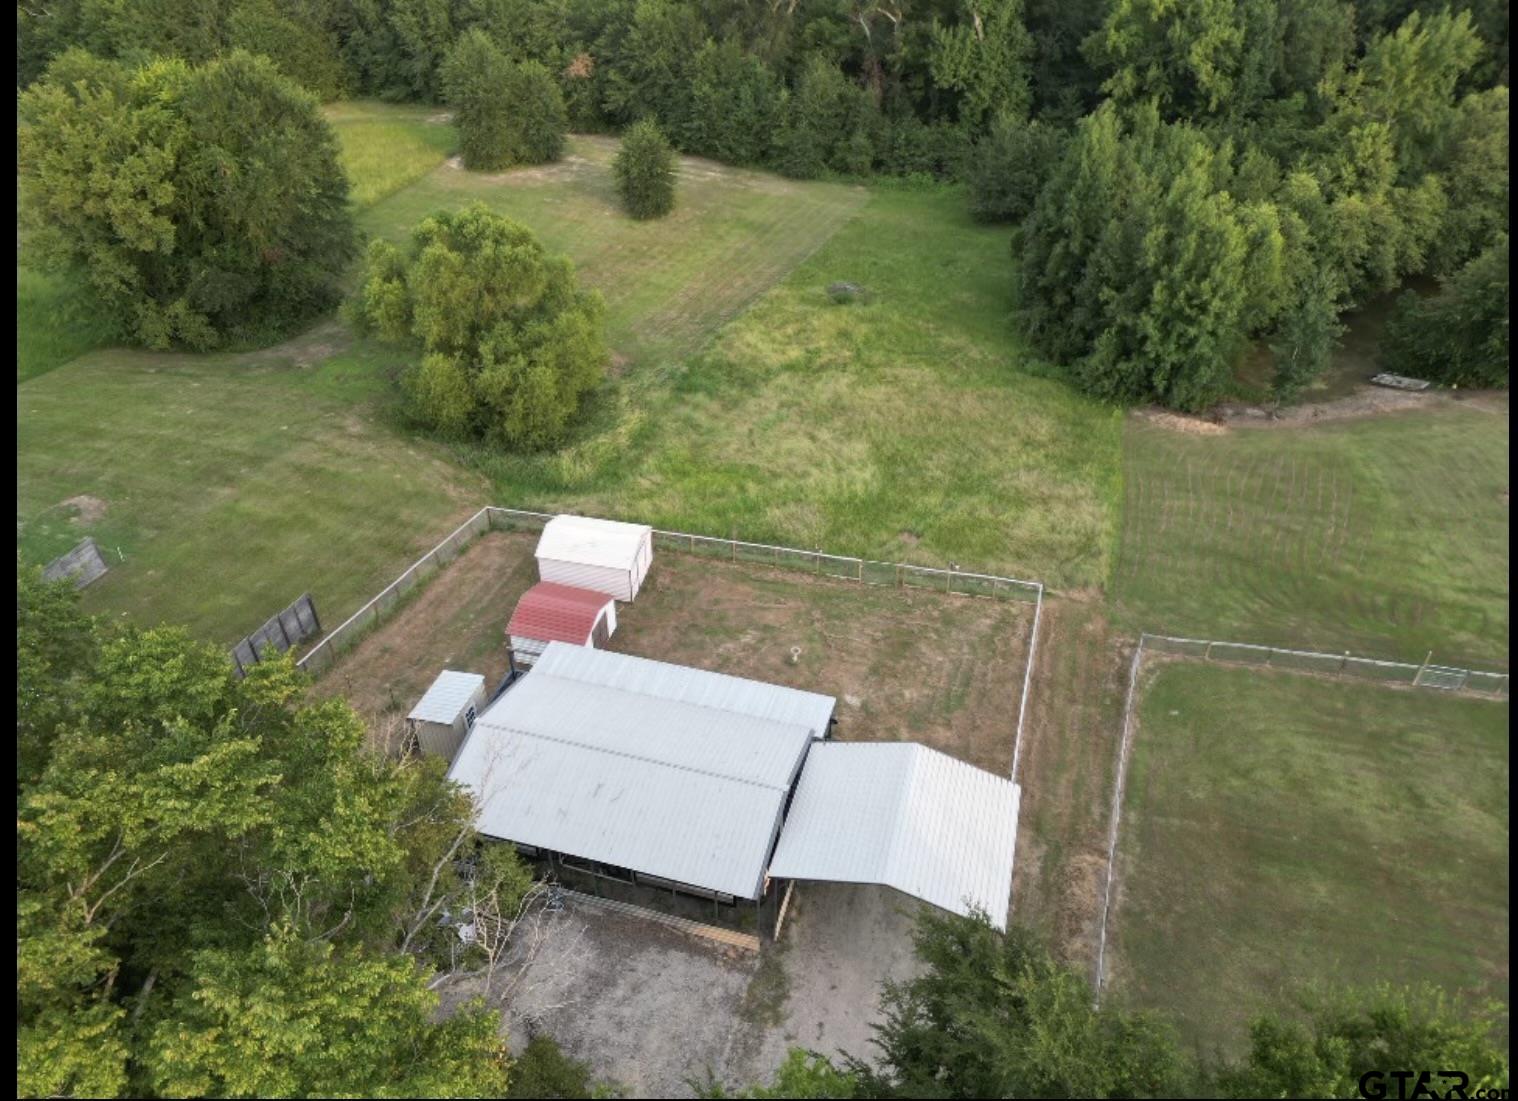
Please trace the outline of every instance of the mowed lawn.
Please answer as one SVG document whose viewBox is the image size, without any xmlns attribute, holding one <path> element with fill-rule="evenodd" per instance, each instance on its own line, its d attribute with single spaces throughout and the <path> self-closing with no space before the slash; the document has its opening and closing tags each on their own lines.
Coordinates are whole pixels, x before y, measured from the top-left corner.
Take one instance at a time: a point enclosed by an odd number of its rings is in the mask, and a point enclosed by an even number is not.
<svg viewBox="0 0 1518 1101">
<path fill-rule="evenodd" d="M 1246 1020 L 1306 981 L 1319 979 L 1361 984 L 1427 981 L 1507 1001 L 1509 968 L 1508 703 L 1202 663 L 1170 663 L 1150 669 L 1139 705 L 1119 847 L 1119 898 L 1110 925 L 1114 997 L 1174 1014 L 1187 1037 L 1200 1045 L 1239 1048 Z"/>
<path fill-rule="evenodd" d="M 340 327 L 331 322 L 287 344 L 256 353 L 198 356 L 102 350 L 17 387 L 18 548 L 27 561 L 44 562 L 91 533 L 101 545 L 112 570 L 85 591 L 85 608 L 146 623 L 182 623 L 204 639 L 227 643 L 250 631 L 305 590 L 312 593 L 323 621 L 332 627 L 489 497 L 484 482 L 448 462 L 439 448 L 389 427 L 385 353 L 366 345 L 352 345 Z"/>
<path fill-rule="evenodd" d="M 1135 630 L 1333 650 L 1420 661 L 1433 649 L 1435 662 L 1506 667 L 1508 643 L 1509 417 L 1503 400 L 1445 404 L 1427 410 L 1288 429 L 1236 429 L 1224 435 L 1185 435 L 1133 417 L 1125 427 L 1123 446 L 1125 485 L 1121 545 L 1113 588 L 1121 621 Z"/>
<path fill-rule="evenodd" d="M 606 298 L 608 336 L 618 368 L 664 365 L 698 348 L 722 322 L 729 319 L 828 239 L 869 196 L 864 188 L 847 184 L 797 182 L 694 158 L 679 158 L 676 209 L 662 220 L 636 221 L 623 212 L 610 170 L 619 142 L 610 137 L 570 136 L 564 157 L 554 164 L 495 173 L 471 172 L 454 158 L 367 211 L 360 220 L 365 232 L 403 242 L 426 215 L 477 201 L 530 227 L 549 250 L 569 255 L 584 282 L 601 290 Z"/>
</svg>

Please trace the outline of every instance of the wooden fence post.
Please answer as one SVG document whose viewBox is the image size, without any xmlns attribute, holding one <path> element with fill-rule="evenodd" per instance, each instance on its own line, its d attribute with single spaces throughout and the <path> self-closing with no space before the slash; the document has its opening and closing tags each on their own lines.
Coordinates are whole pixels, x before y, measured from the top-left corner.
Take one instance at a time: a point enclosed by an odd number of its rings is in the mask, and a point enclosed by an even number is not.
<svg viewBox="0 0 1518 1101">
<path fill-rule="evenodd" d="M 1421 679 L 1431 661 L 1433 650 L 1428 651 L 1424 661 L 1415 675 L 1412 682 L 1413 686 L 1420 686 Z"/>
</svg>

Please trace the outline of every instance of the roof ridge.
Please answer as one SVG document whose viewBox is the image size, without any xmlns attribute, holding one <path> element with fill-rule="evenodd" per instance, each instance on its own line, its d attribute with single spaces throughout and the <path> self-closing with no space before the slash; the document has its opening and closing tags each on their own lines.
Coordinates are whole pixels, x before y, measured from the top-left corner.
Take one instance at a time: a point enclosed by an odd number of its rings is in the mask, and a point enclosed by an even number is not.
<svg viewBox="0 0 1518 1101">
<path fill-rule="evenodd" d="M 783 793 L 788 790 L 788 786 L 777 785 L 739 776 L 674 763 L 638 754 L 585 743 L 574 739 L 554 736 L 503 724 L 492 724 L 489 728 L 521 736 L 573 747 L 610 756 L 624 758 L 678 771 L 685 772 Z"/>
</svg>

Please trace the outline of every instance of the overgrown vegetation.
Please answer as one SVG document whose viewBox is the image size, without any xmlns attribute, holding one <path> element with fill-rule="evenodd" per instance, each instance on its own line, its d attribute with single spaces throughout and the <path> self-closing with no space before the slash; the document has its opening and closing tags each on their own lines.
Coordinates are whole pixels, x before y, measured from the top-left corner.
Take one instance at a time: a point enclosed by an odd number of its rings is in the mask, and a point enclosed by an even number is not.
<svg viewBox="0 0 1518 1101">
<path fill-rule="evenodd" d="M 1509 282 L 1510 256 L 1508 235 L 1502 232 L 1493 243 L 1442 283 L 1439 292 L 1428 299 L 1406 291 L 1387 327 L 1384 356 L 1387 367 L 1394 372 L 1456 386 L 1508 387 L 1510 372 L 1510 305 Z"/>
<path fill-rule="evenodd" d="M 477 28 L 462 35 L 450 51 L 439 73 L 444 99 L 455 109 L 464 165 L 475 170 L 496 170 L 518 164 L 535 164 L 557 160 L 562 152 L 569 119 L 560 90 L 545 68 L 537 61 L 512 62 L 486 33 Z"/>
<path fill-rule="evenodd" d="M 473 950 L 438 920 L 446 910 L 513 915 L 531 880 L 507 848 L 488 848 L 466 874 L 454 860 L 473 844 L 471 800 L 445 781 L 438 763 L 394 763 L 362 752 L 363 725 L 340 700 L 303 706 L 304 679 L 287 659 L 262 663 L 244 680 L 234 679 L 224 653 L 173 628 L 105 630 L 76 611 L 68 582 L 50 586 L 35 570 L 18 569 L 17 790 L 18 1091 L 23 1095 L 276 1096 L 334 1095 L 499 1096 L 508 1083 L 508 1062 L 496 1012 L 475 1003 L 438 1020 L 427 974 L 467 964 Z"/>
<path fill-rule="evenodd" d="M 178 344 L 201 350 L 278 333 L 330 309 L 338 299 L 338 281 L 354 253 L 355 239 L 336 143 L 313 98 L 278 72 L 269 61 L 241 51 L 196 67 L 180 61 L 155 61 L 133 69 L 74 49 L 56 58 L 43 81 L 23 92 L 19 105 L 18 163 L 29 256 L 46 269 L 77 272 L 94 290 L 100 308 L 136 342 L 158 349 Z"/>
<path fill-rule="evenodd" d="M 568 258 L 548 255 L 528 229 L 474 203 L 458 213 L 438 212 L 416 226 L 407 256 L 386 240 L 374 240 L 366 257 L 364 280 L 352 309 L 353 317 L 391 342 L 418 344 L 423 354 L 420 364 L 410 369 L 403 383 L 413 417 L 447 435 L 481 437 L 509 447 L 540 447 L 558 440 L 587 392 L 598 383 L 607 357 L 602 330 L 603 305 L 597 292 L 580 290 Z"/>
</svg>

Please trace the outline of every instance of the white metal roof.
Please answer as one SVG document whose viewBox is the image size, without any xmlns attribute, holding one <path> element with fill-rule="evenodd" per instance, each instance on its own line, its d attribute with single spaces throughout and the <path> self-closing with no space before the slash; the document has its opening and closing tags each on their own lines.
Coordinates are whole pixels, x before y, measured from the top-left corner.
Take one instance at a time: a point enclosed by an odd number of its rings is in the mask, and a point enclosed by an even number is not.
<svg viewBox="0 0 1518 1101">
<path fill-rule="evenodd" d="M 537 557 L 626 570 L 635 568 L 643 544 L 651 539 L 652 527 L 602 519 L 560 514 L 545 525 L 535 553 Z"/>
<path fill-rule="evenodd" d="M 485 678 L 478 674 L 445 670 L 438 677 L 409 714 L 409 719 L 435 723 L 452 724 L 464 710 L 476 692 L 484 686 Z"/>
<path fill-rule="evenodd" d="M 448 775 L 473 791 L 480 806 L 478 827 L 483 834 L 608 863 L 745 898 L 757 897 L 786 797 L 813 736 L 813 726 L 784 718 L 776 701 L 794 690 L 748 682 L 753 690 L 743 693 L 724 683 L 737 678 L 553 642 L 528 673 L 483 713 L 458 753 Z"/>
<path fill-rule="evenodd" d="M 791 879 L 883 884 L 949 911 L 965 914 L 978 905 L 998 928 L 1004 928 L 1009 908 L 1020 790 L 1013 782 L 914 743 L 825 743 L 811 747 L 771 865 L 771 875 Z"/>
<path fill-rule="evenodd" d="M 816 738 L 824 737 L 837 702 L 833 696 L 648 659 L 641 657 L 552 642 L 534 667 L 534 675 L 546 673 L 567 679 L 636 692 L 646 696 L 699 705 L 732 713 L 808 727 Z"/>
</svg>

